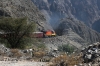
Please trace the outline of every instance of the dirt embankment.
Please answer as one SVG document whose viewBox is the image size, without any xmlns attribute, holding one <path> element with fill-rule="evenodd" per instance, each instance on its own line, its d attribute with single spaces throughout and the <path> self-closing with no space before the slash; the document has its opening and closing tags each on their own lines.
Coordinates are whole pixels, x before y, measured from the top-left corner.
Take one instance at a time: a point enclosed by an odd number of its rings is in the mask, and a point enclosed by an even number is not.
<svg viewBox="0 0 100 66">
<path fill-rule="evenodd" d="M 0 66 L 47 66 L 47 63 L 43 62 L 37 62 L 25 61 L 16 61 L 18 62 L 14 61 L 0 61 Z"/>
</svg>

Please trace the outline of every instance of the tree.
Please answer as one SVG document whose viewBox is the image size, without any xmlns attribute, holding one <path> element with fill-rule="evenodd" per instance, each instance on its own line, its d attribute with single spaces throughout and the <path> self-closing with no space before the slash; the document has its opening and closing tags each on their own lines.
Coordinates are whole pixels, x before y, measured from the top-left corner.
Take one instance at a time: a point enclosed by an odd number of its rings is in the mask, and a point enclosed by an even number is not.
<svg viewBox="0 0 100 66">
<path fill-rule="evenodd" d="M 27 22 L 27 18 L 18 18 L 4 17 L 0 17 L 0 30 L 2 33 L 4 37 L 2 38 L 6 40 L 7 44 L 6 45 L 11 48 L 23 48 L 26 46 L 24 45 L 28 43 L 28 39 L 31 37 L 29 36 L 31 32 L 34 32 L 36 24 L 35 26 L 35 22 Z"/>
</svg>

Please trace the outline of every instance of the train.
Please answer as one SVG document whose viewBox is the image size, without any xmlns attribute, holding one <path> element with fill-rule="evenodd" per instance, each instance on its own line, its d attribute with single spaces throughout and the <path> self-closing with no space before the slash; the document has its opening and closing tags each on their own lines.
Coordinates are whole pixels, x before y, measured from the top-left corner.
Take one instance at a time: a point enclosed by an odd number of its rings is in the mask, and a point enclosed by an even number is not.
<svg viewBox="0 0 100 66">
<path fill-rule="evenodd" d="M 36 32 L 31 33 L 30 36 L 33 38 L 44 38 L 51 37 L 55 37 L 56 35 L 57 34 L 53 31 L 49 30 L 48 31 L 44 31 Z"/>
<path fill-rule="evenodd" d="M 49 30 L 44 33 L 44 37 L 55 37 L 56 35 L 57 34 L 53 31 Z"/>
<path fill-rule="evenodd" d="M 32 38 L 43 38 L 52 37 L 56 36 L 56 33 L 53 31 L 50 30 L 46 31 L 40 31 L 29 33 L 29 36 Z M 14 33 L 0 33 L 0 37 L 2 38 L 6 38 L 7 36 L 7 34 L 11 34 L 14 35 Z"/>
</svg>

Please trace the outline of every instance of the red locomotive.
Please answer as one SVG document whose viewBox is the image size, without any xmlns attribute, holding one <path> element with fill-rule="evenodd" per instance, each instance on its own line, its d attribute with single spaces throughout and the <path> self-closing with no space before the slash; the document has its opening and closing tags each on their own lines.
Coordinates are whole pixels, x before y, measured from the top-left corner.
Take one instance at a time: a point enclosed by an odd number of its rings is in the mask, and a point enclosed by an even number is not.
<svg viewBox="0 0 100 66">
<path fill-rule="evenodd" d="M 31 34 L 30 35 L 33 39 L 33 37 L 36 38 L 43 38 L 48 37 L 52 37 L 56 36 L 56 33 L 53 31 L 49 30 L 47 31 L 35 32 L 34 32 Z"/>
</svg>

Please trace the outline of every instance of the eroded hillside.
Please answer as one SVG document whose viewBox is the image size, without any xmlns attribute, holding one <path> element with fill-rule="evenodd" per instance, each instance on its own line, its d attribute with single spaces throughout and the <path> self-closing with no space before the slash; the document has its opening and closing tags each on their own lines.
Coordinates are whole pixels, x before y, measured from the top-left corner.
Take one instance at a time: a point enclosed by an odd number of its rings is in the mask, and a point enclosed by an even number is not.
<svg viewBox="0 0 100 66">
<path fill-rule="evenodd" d="M 78 34 L 82 39 L 85 39 L 83 40 L 89 43 L 91 43 L 95 42 L 100 41 L 100 34 L 97 32 L 93 30 L 87 26 L 83 23 L 81 21 L 70 18 L 66 18 L 61 20 L 59 25 L 57 29 L 57 33 L 60 35 L 66 35 L 70 37 L 68 38 L 75 40 L 76 39 L 78 41 L 80 41 L 80 39 L 78 39 L 80 37 L 77 37 Z M 76 36 L 74 35 L 73 32 L 77 34 Z"/>
<path fill-rule="evenodd" d="M 31 0 L 23 0 L 25 1 L 21 0 L 9 0 L 11 1 L 7 0 L 3 0 L 1 1 L 0 2 L 0 16 L 7 16 L 15 18 L 16 17 L 28 17 L 28 20 L 31 21 L 36 22 L 38 26 L 37 29 L 44 29 L 42 28 L 49 29 L 53 29 L 49 26 L 51 25 L 47 25 L 49 24 L 47 23 L 45 18 L 41 13 L 32 2 Z"/>
<path fill-rule="evenodd" d="M 49 22 L 50 22 L 53 27 L 58 26 L 56 25 L 60 22 L 57 21 L 65 17 L 70 17 L 76 19 L 77 19 L 84 22 L 84 23 L 90 27 L 92 27 L 93 25 L 93 29 L 97 30 L 99 33 L 100 31 L 98 30 L 100 25 L 94 26 L 94 25 L 95 21 L 98 25 L 100 23 L 96 21 L 100 21 L 100 5 L 99 7 L 100 3 L 99 5 L 100 1 L 98 0 L 93 1 L 95 0 L 74 0 L 76 1 L 72 0 L 32 0 L 34 3 L 41 11 L 47 18 Z"/>
</svg>

